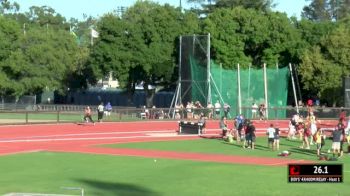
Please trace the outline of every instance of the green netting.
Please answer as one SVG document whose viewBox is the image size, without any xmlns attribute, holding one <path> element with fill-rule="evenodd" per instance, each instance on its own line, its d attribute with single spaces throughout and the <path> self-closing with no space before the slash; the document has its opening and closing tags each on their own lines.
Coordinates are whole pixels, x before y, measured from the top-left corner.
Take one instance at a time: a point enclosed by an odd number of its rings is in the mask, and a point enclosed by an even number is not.
<svg viewBox="0 0 350 196">
<path fill-rule="evenodd" d="M 208 91 L 207 72 L 207 65 L 201 64 L 194 60 L 194 58 L 190 57 L 191 71 L 191 75 L 192 79 L 191 83 L 192 89 L 191 87 L 192 99 L 194 101 L 199 101 L 203 104 L 206 105 L 208 96 Z"/>
<path fill-rule="evenodd" d="M 211 99 L 214 104 L 218 99 L 221 104 L 228 103 L 231 107 L 230 115 L 232 117 L 237 115 L 239 111 L 238 104 L 238 89 L 237 70 L 229 70 L 223 69 L 212 61 L 210 71 L 213 79 L 210 83 L 211 87 Z M 268 115 L 269 119 L 278 118 L 285 118 L 286 115 L 285 111 L 272 109 L 286 106 L 288 91 L 289 71 L 287 67 L 284 68 L 274 69 L 267 69 L 268 108 L 269 106 Z M 242 108 L 250 108 L 254 102 L 258 105 L 265 102 L 264 89 L 264 80 L 263 69 L 248 69 L 242 70 L 241 68 L 240 75 Z M 208 86 L 206 82 L 195 82 L 198 81 L 206 81 L 207 77 L 206 69 L 204 66 L 197 63 L 192 58 L 191 63 L 191 73 L 193 82 L 192 85 L 192 100 L 200 100 L 203 104 L 208 102 L 207 98 Z M 251 117 L 251 109 L 244 109 L 242 111 L 245 116 Z"/>
</svg>

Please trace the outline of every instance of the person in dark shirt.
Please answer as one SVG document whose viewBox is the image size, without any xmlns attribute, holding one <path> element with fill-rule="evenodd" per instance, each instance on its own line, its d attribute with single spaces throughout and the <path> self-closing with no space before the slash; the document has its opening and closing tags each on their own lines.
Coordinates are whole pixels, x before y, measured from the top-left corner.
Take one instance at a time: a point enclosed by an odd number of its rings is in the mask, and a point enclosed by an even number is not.
<svg viewBox="0 0 350 196">
<path fill-rule="evenodd" d="M 248 131 L 250 135 L 250 145 L 251 149 L 255 149 L 256 135 L 255 136 L 256 129 L 252 121 L 250 121 L 250 123 L 248 125 Z"/>
<path fill-rule="evenodd" d="M 206 121 L 205 117 L 203 113 L 201 113 L 200 116 L 200 118 L 198 122 L 201 130 L 201 134 L 204 134 L 206 131 Z"/>
<path fill-rule="evenodd" d="M 280 129 L 277 127 L 275 127 L 274 140 L 274 144 L 275 150 L 279 150 L 279 145 L 280 133 Z"/>
<path fill-rule="evenodd" d="M 227 124 L 227 120 L 225 116 L 222 116 L 220 123 L 220 128 L 222 131 L 222 138 L 225 139 L 226 139 L 227 135 L 227 131 L 228 129 Z"/>
<path fill-rule="evenodd" d="M 95 123 L 92 118 L 92 111 L 90 107 L 88 105 L 84 110 L 84 115 L 83 119 L 86 123 L 90 122 L 94 124 L 95 126 Z"/>
<path fill-rule="evenodd" d="M 332 137 L 333 135 L 333 144 L 332 142 L 333 156 L 337 155 L 340 156 L 341 156 L 340 148 L 340 144 L 343 131 L 343 126 L 339 123 L 333 132 Z"/>
</svg>

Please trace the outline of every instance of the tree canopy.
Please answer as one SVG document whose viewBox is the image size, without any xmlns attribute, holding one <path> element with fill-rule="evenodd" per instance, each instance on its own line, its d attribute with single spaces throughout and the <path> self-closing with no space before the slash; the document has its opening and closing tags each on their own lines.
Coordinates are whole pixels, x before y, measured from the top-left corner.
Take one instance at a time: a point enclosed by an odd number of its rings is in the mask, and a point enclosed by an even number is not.
<svg viewBox="0 0 350 196">
<path fill-rule="evenodd" d="M 310 5 L 304 7 L 303 9 L 302 16 L 310 20 L 315 21 L 321 21 L 338 20 L 346 18 L 350 13 L 350 1 L 348 0 L 309 0 L 311 1 Z"/>
<path fill-rule="evenodd" d="M 132 90 L 137 83 L 143 82 L 144 88 L 149 92 L 148 86 L 160 82 L 166 82 L 170 80 L 174 70 L 175 62 L 175 46 L 178 36 L 184 33 L 195 33 L 196 28 L 198 28 L 198 19 L 192 13 L 184 14 L 178 9 L 169 5 L 161 6 L 157 3 L 147 2 L 137 2 L 132 8 L 128 9 L 122 17 L 117 16 L 112 14 L 108 14 L 102 17 L 98 24 L 98 29 L 100 32 L 100 38 L 93 49 L 91 57 L 91 62 L 96 75 L 104 75 L 112 71 L 123 87 Z"/>
<path fill-rule="evenodd" d="M 168 86 L 175 83 L 178 77 L 179 35 L 211 34 L 211 59 L 227 68 L 234 68 L 239 62 L 242 68 L 249 66 L 260 67 L 264 62 L 269 66 L 286 66 L 290 63 L 299 64 L 298 69 L 304 96 L 316 96 L 330 103 L 341 104 L 341 77 L 350 76 L 350 43 L 348 38 L 350 34 L 350 19 L 349 15 L 350 0 L 313 0 L 304 9 L 301 21 L 294 17 L 288 18 L 286 14 L 272 11 L 273 1 L 267 0 L 220 0 L 214 1 L 188 0 L 203 5 L 200 8 L 185 10 L 167 4 L 163 5 L 149 1 L 138 1 L 121 14 L 111 13 L 95 18 L 86 16 L 82 22 L 76 19 L 67 19 L 50 7 L 44 6 L 34 6 L 24 13 L 18 12 L 20 4 L 13 2 L 0 0 L 0 95 L 18 96 L 35 94 L 50 89 L 64 93 L 68 90 L 81 90 L 112 73 L 118 79 L 122 88 L 128 90 L 132 95 L 136 84 L 142 83 L 148 95 L 148 105 L 152 105 L 153 90 L 148 85 L 157 85 Z M 90 41 L 92 28 L 99 32 L 99 37 L 95 38 L 92 46 Z"/>
</svg>

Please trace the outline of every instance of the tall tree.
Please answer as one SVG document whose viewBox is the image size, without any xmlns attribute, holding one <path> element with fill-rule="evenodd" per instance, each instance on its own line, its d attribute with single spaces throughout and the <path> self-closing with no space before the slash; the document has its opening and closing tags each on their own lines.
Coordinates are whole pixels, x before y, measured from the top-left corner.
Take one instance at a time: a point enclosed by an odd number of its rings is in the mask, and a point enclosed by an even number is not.
<svg viewBox="0 0 350 196">
<path fill-rule="evenodd" d="M 306 6 L 303 8 L 302 17 L 314 21 L 333 21 L 342 19 L 346 17 L 350 14 L 350 0 L 308 0 L 311 1 L 310 5 Z"/>
<path fill-rule="evenodd" d="M 264 63 L 268 63 L 268 66 L 273 66 L 277 63 L 285 65 L 296 60 L 297 56 L 303 48 L 299 47 L 301 40 L 300 35 L 296 30 L 294 26 L 285 14 L 279 13 L 264 13 L 251 9 L 244 9 L 240 7 L 239 8 L 229 9 L 219 9 L 214 11 L 205 21 L 205 31 L 211 32 L 212 38 L 212 46 L 214 53 L 215 51 L 214 59 L 222 63 L 227 67 L 234 67 L 238 62 L 244 66 L 251 64 L 256 66 L 260 66 Z"/>
<path fill-rule="evenodd" d="M 123 87 L 132 92 L 136 84 L 142 82 L 147 96 L 147 106 L 151 106 L 154 92 L 148 85 L 155 85 L 159 82 L 170 81 L 175 65 L 175 60 L 174 56 L 176 52 L 175 47 L 176 39 L 181 34 L 183 27 L 187 27 L 186 32 L 190 32 L 190 29 L 198 28 L 196 16 L 190 13 L 186 14 L 181 13 L 180 9 L 175 8 L 167 4 L 163 6 L 147 1 L 143 2 L 139 1 L 132 7 L 127 10 L 122 18 L 112 14 L 105 15 L 98 23 L 98 28 L 100 32 L 100 38 L 94 47 L 91 57 L 91 70 L 95 70 L 94 75 L 101 77 L 112 71 Z"/>
<path fill-rule="evenodd" d="M 229 8 L 242 7 L 246 9 L 253 9 L 265 12 L 270 11 L 273 6 L 274 8 L 273 0 L 187 0 L 189 4 L 190 3 L 200 4 L 202 8 L 192 8 L 192 10 L 200 14 L 205 14 L 212 13 L 215 9 L 222 8 Z"/>
<path fill-rule="evenodd" d="M 323 100 L 334 105 L 339 105 L 341 102 L 342 95 L 341 91 L 342 77 L 350 75 L 350 70 L 349 66 L 350 62 L 350 42 L 348 38 L 350 35 L 350 29 L 348 25 L 342 24 L 329 34 L 324 36 L 319 44 L 312 47 L 304 53 L 299 71 L 302 77 L 302 81 L 304 85 L 304 89 L 315 95 L 319 96 Z"/>
<path fill-rule="evenodd" d="M 0 16 L 0 94 L 1 96 L 14 94 L 18 91 L 19 87 L 15 81 L 11 81 L 11 75 L 9 75 L 11 71 L 7 66 L 8 66 L 6 62 L 9 60 L 9 55 L 10 57 L 13 52 L 13 51 L 20 47 L 20 43 L 19 40 L 21 36 L 20 29 L 19 25 L 13 20 Z"/>
<path fill-rule="evenodd" d="M 18 3 L 16 2 L 11 3 L 10 1 L 6 0 L 0 0 L 0 15 L 3 14 L 5 14 L 9 12 L 9 13 L 13 13 L 14 11 L 14 13 L 18 11 L 20 7 Z"/>
</svg>

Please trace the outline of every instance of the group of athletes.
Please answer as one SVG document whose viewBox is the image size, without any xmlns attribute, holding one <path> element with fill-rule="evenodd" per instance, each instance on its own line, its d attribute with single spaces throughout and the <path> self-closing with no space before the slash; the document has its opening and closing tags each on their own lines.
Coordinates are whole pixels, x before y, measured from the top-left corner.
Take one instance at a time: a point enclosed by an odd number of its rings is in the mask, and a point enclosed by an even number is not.
<svg viewBox="0 0 350 196">
<path fill-rule="evenodd" d="M 227 119 L 224 115 L 221 119 L 220 123 L 220 127 L 222 130 L 222 138 L 232 143 L 234 138 L 236 139 L 237 143 L 237 144 L 241 144 L 243 148 L 246 148 L 255 149 L 256 135 L 256 130 L 255 126 L 252 121 L 249 120 L 244 118 L 243 115 L 238 115 L 234 120 L 234 128 L 229 130 L 228 126 Z"/>
<path fill-rule="evenodd" d="M 256 135 L 256 128 L 253 122 L 254 121 L 248 120 L 250 119 L 245 119 L 243 115 L 239 115 L 234 118 L 234 122 L 233 129 L 228 129 L 226 117 L 222 117 L 221 121 L 220 122 L 220 127 L 222 130 L 222 138 L 229 141 L 231 143 L 232 143 L 234 138 L 236 139 L 237 144 L 242 145 L 243 148 L 255 149 Z M 268 128 L 266 133 L 268 137 L 268 147 L 272 150 L 279 150 L 280 129 L 272 124 L 271 123 L 269 128 Z"/>
<path fill-rule="evenodd" d="M 311 110 L 305 119 L 301 115 L 295 114 L 289 123 L 289 129 L 287 139 L 292 140 L 297 139 L 297 134 L 302 142 L 301 148 L 310 149 L 310 145 L 316 145 L 317 151 L 317 155 L 320 156 L 322 147 L 326 144 L 326 134 L 323 130 L 319 125 L 313 112 Z M 340 116 L 339 120 L 336 126 L 332 131 L 330 135 L 332 136 L 332 149 L 333 155 L 339 157 L 343 156 L 344 152 L 344 143 L 347 143 L 350 147 L 350 116 L 347 121 L 345 112 L 342 112 Z"/>
<path fill-rule="evenodd" d="M 312 111 L 308 113 L 307 118 L 304 118 L 298 114 L 295 114 L 289 122 L 289 127 L 287 139 L 292 140 L 299 139 L 302 143 L 300 148 L 309 150 L 311 145 L 315 145 L 317 150 L 317 156 L 321 156 L 321 150 L 326 141 L 326 133 L 321 129 L 314 113 Z M 235 137 L 237 144 L 241 144 L 243 148 L 248 148 L 255 149 L 256 135 L 256 129 L 252 121 L 248 119 L 244 119 L 243 115 L 239 115 L 234 118 L 234 124 L 232 129 L 229 129 L 226 117 L 222 116 L 220 123 L 220 127 L 222 130 L 222 138 L 232 143 Z M 341 115 L 337 125 L 331 133 L 332 139 L 332 151 L 334 156 L 341 157 L 344 153 L 344 144 L 348 143 L 348 152 L 350 152 L 350 116 L 347 121 L 345 115 Z M 268 143 L 268 148 L 272 150 L 279 150 L 280 128 L 273 124 L 270 125 L 266 132 Z"/>
</svg>

